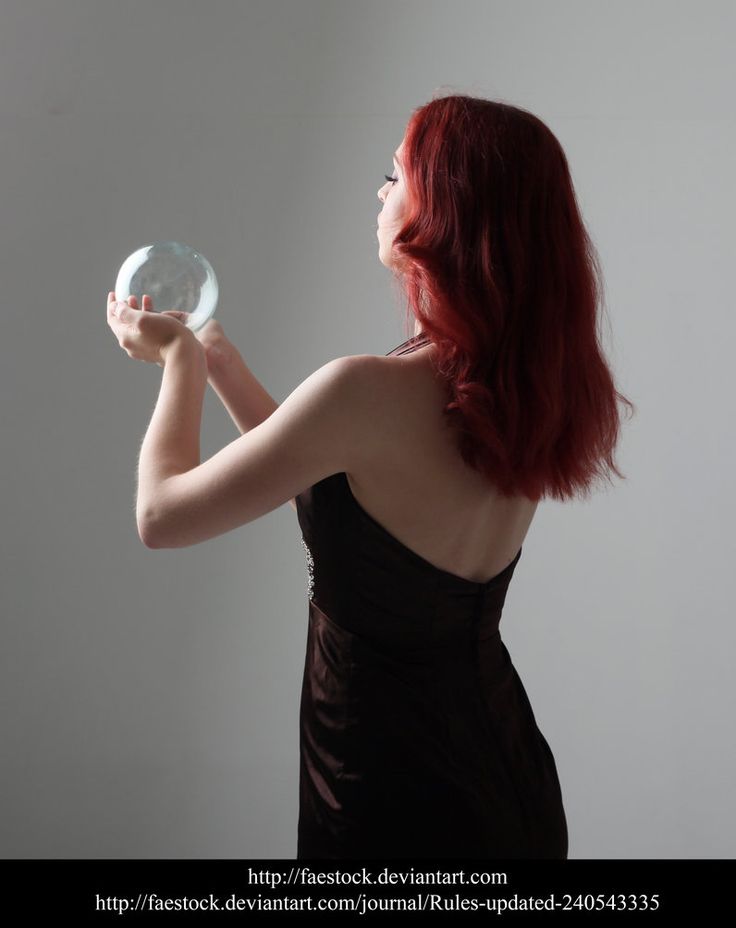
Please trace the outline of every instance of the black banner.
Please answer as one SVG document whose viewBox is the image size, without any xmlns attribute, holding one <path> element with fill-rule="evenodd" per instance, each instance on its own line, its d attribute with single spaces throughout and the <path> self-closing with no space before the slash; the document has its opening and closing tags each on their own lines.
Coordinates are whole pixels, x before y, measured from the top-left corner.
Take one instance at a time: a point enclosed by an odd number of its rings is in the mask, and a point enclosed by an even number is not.
<svg viewBox="0 0 736 928">
<path fill-rule="evenodd" d="M 609 923 L 672 924 L 672 919 L 690 915 L 702 918 L 727 912 L 735 868 L 732 860 L 441 860 L 361 860 L 213 859 L 152 860 L 144 859 L 13 859 L 2 862 L 5 894 L 2 910 L 6 924 L 23 924 L 42 917 L 44 925 L 68 918 L 73 925 L 105 921 L 122 925 L 163 919 L 212 924 L 282 919 L 297 923 L 305 919 L 340 920 L 354 916 L 367 922 L 393 917 L 419 921 L 448 917 L 496 925 L 536 922 L 540 924 L 604 920 Z"/>
</svg>

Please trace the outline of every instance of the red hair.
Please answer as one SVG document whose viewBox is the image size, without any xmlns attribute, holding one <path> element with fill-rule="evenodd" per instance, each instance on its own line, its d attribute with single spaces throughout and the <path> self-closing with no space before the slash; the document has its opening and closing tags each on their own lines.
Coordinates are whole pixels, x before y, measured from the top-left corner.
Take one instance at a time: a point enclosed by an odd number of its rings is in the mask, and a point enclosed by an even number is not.
<svg viewBox="0 0 736 928">
<path fill-rule="evenodd" d="M 436 368 L 446 381 L 450 398 L 442 412 L 458 429 L 460 451 L 465 462 L 486 475 L 503 496 L 521 494 L 532 500 L 589 496 L 591 483 L 611 471 L 624 480 L 612 457 L 621 430 L 617 399 L 634 409 L 634 405 L 617 391 L 600 344 L 598 307 L 604 287 L 598 254 L 585 228 L 564 153 L 554 133 L 535 115 L 509 104 L 461 95 L 434 99 L 412 112 L 402 148 L 407 210 L 405 220 L 393 243 L 393 265 L 407 301 L 407 327 L 417 318 L 436 349 Z"/>
</svg>

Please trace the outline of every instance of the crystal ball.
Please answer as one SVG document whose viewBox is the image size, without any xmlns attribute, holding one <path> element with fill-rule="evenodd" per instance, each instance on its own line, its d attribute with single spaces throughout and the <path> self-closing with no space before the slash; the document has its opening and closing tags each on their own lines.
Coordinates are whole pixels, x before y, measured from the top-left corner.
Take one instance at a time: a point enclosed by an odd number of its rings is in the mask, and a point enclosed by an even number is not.
<svg viewBox="0 0 736 928">
<path fill-rule="evenodd" d="M 142 296 L 147 293 L 152 299 L 154 312 L 174 311 L 188 313 L 186 325 L 195 332 L 199 329 L 214 315 L 217 304 L 219 289 L 215 274 L 208 260 L 189 246 L 175 241 L 161 241 L 141 247 L 126 258 L 118 273 L 115 285 L 115 292 L 117 300 L 126 300 L 130 295 L 138 298 L 138 307 L 142 309 Z"/>
</svg>

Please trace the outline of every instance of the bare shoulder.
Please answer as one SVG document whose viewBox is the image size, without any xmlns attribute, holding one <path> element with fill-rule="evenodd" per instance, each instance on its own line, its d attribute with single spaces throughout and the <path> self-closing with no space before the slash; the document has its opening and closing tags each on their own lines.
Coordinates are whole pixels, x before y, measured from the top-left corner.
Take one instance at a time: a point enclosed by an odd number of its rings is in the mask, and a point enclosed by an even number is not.
<svg viewBox="0 0 736 928">
<path fill-rule="evenodd" d="M 298 389 L 303 390 L 306 406 L 320 407 L 319 418 L 324 427 L 319 430 L 335 468 L 346 470 L 362 465 L 376 441 L 376 427 L 384 418 L 386 409 L 390 407 L 391 386 L 386 375 L 387 370 L 382 357 L 368 354 L 343 356 L 330 360 L 308 377 Z"/>
<path fill-rule="evenodd" d="M 445 432 L 442 417 L 442 386 L 428 361 L 427 350 L 403 357 L 364 354 L 345 356 L 329 361 L 304 382 L 323 411 L 322 420 L 329 429 L 329 437 L 323 430 L 323 439 L 331 445 L 330 454 L 339 469 L 358 474 L 369 472 L 382 473 L 404 467 L 404 462 L 411 457 L 411 449 L 436 452 L 432 437 Z"/>
<path fill-rule="evenodd" d="M 387 404 L 391 407 L 401 398 L 418 399 L 416 391 L 429 392 L 436 391 L 437 383 L 430 366 L 417 353 L 412 357 L 403 357 L 363 354 L 343 357 L 336 360 L 336 369 L 350 383 L 355 392 L 355 398 L 368 403 L 370 411 L 374 411 L 377 406 Z"/>
<path fill-rule="evenodd" d="M 288 399 L 301 395 L 305 401 L 330 409 L 339 416 L 349 419 L 367 386 L 371 356 L 367 355 L 335 357 L 318 368 L 300 384 Z"/>
<path fill-rule="evenodd" d="M 366 404 L 381 391 L 380 357 L 366 354 L 344 356 L 332 359 L 314 372 L 304 383 L 327 399 L 334 399 L 336 408 L 349 425 L 362 411 Z"/>
<path fill-rule="evenodd" d="M 374 442 L 368 426 L 375 418 L 375 405 L 381 382 L 377 356 L 364 354 L 337 357 L 327 362 L 308 376 L 282 404 L 294 407 L 294 414 L 300 419 L 305 432 L 305 440 L 320 446 L 325 473 L 352 470 L 363 461 L 366 450 Z M 288 501 L 296 511 L 296 503 L 293 497 Z"/>
<path fill-rule="evenodd" d="M 345 413 L 350 420 L 347 425 L 350 443 L 348 470 L 355 474 L 366 472 L 385 473 L 404 466 L 403 462 L 411 457 L 411 448 L 427 448 L 427 437 L 444 431 L 442 416 L 443 386 L 428 362 L 427 351 L 404 357 L 369 355 L 357 355 L 339 359 L 342 365 L 341 374 L 348 398 Z"/>
<path fill-rule="evenodd" d="M 330 442 L 334 444 L 335 460 L 341 461 L 341 469 L 359 471 L 375 462 L 388 438 L 413 417 L 411 412 L 421 401 L 421 376 L 407 364 L 393 357 L 367 354 L 360 354 L 340 357 L 327 362 L 304 382 L 321 406 L 329 410 L 325 420 L 334 429 Z"/>
</svg>

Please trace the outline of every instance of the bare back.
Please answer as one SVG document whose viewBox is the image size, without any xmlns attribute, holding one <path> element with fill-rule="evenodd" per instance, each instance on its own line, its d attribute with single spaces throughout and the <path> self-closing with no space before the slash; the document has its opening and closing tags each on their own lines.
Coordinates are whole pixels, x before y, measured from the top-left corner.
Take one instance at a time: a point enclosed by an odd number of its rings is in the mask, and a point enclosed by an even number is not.
<svg viewBox="0 0 736 928">
<path fill-rule="evenodd" d="M 486 582 L 507 567 L 522 546 L 538 504 L 520 496 L 504 500 L 485 478 L 462 460 L 455 435 L 442 413 L 447 394 L 432 367 L 430 354 L 435 348 L 429 344 L 401 357 L 375 357 L 373 401 L 376 409 L 365 466 L 346 475 L 356 502 L 402 544 L 437 567 L 473 582 Z"/>
</svg>

